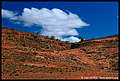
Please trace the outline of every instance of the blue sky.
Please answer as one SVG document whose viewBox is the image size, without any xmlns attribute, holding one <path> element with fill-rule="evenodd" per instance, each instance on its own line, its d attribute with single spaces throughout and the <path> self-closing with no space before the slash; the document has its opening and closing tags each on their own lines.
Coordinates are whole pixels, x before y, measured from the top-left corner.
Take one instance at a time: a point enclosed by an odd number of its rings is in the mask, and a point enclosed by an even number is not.
<svg viewBox="0 0 120 81">
<path fill-rule="evenodd" d="M 87 24 L 89 24 L 89 26 L 84 26 L 84 24 L 82 28 L 77 27 L 77 28 L 74 27 L 78 34 L 74 35 L 74 37 L 81 36 L 85 38 L 86 39 L 96 38 L 103 37 L 111 35 L 118 34 L 118 15 L 118 2 L 112 1 L 113 2 L 108 1 L 110 2 L 78 2 L 79 1 L 73 2 L 57 2 L 38 2 L 30 1 L 24 2 L 26 1 L 20 2 L 18 1 L 14 2 L 16 1 L 11 2 L 7 1 L 3 1 L 2 4 L 2 9 L 11 11 L 20 15 L 22 15 L 24 7 L 29 9 L 33 8 L 40 9 L 45 8 L 50 10 L 54 8 L 55 8 L 59 9 L 68 14 L 70 12 L 77 15 L 83 21 Z M 40 33 L 42 28 L 42 26 L 38 25 L 33 25 L 29 27 L 25 26 L 22 22 L 22 24 L 17 24 L 13 23 L 16 22 L 4 17 L 2 17 L 2 26 L 14 29 L 21 31 L 30 32 L 35 32 Z M 65 36 L 63 35 L 62 37 L 69 37 L 73 36 L 68 34 L 66 35 Z"/>
</svg>

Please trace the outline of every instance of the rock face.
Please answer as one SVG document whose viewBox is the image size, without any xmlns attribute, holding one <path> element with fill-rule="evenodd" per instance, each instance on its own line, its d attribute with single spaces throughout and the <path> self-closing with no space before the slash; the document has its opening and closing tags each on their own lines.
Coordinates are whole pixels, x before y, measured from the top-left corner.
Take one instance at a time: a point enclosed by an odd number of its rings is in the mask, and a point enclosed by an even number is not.
<svg viewBox="0 0 120 81">
<path fill-rule="evenodd" d="M 98 78 L 101 77 L 118 77 L 118 36 L 111 36 L 103 38 L 98 39 L 84 40 L 83 42 L 75 43 L 66 43 L 59 40 L 51 39 L 44 36 L 26 32 L 22 32 L 9 29 L 5 28 L 2 28 L 2 53 L 1 57 L 2 71 L 2 79 L 35 79 L 39 80 L 44 79 L 81 79 L 81 77 L 92 77 L 97 76 Z"/>
</svg>

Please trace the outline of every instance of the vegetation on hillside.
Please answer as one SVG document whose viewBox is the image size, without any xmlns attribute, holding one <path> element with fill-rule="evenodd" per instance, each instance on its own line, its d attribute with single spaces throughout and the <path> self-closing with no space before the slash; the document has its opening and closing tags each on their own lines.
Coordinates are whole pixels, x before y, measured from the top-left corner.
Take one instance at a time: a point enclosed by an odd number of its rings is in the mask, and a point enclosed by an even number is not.
<svg viewBox="0 0 120 81">
<path fill-rule="evenodd" d="M 85 77 L 95 76 L 104 77 L 118 77 L 118 69 L 119 71 L 118 64 L 118 36 L 111 36 L 104 38 L 100 39 L 88 40 L 84 40 L 84 38 L 82 37 L 78 37 L 83 41 L 74 43 L 69 43 L 68 41 L 64 42 L 57 39 L 53 36 L 52 37 L 44 36 L 32 33 L 24 32 L 13 30 L 6 28 L 2 28 L 2 39 L 1 64 L 1 71 L 2 79 L 6 79 L 4 80 L 11 79 L 32 79 L 60 79 L 68 79 L 72 78 L 76 79 L 76 77 L 79 78 L 82 76 Z"/>
</svg>

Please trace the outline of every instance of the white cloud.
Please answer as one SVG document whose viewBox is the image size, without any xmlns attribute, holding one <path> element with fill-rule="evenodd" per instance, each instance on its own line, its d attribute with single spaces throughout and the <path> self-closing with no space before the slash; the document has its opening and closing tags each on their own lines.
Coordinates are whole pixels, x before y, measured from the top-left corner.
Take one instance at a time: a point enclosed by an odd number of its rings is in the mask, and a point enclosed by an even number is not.
<svg viewBox="0 0 120 81">
<path fill-rule="evenodd" d="M 72 37 L 61 39 L 64 41 L 68 41 L 72 43 L 74 42 L 78 42 L 81 41 L 79 38 L 71 36 Z"/>
<path fill-rule="evenodd" d="M 24 22 L 24 25 L 30 27 L 33 25 L 35 25 L 35 24 L 39 26 L 43 26 L 41 27 L 43 28 L 41 34 L 43 35 L 50 36 L 54 35 L 56 38 L 63 39 L 62 36 L 73 35 L 71 36 L 78 35 L 78 33 L 75 28 L 81 28 L 83 26 L 89 26 L 89 24 L 87 24 L 80 19 L 79 16 L 70 12 L 68 14 L 62 10 L 55 8 L 54 8 L 50 10 L 46 8 L 39 9 L 35 8 L 30 8 L 32 9 L 26 8 L 25 7 L 22 13 L 22 15 L 16 16 L 15 15 L 12 11 L 3 10 L 2 12 L 2 16 L 8 18 Z M 68 39 L 64 39 L 64 40 L 77 41 L 79 40 L 75 37 L 71 37 Z M 39 29 L 38 31 L 40 31 Z"/>
<path fill-rule="evenodd" d="M 2 17 L 4 18 L 8 18 L 12 20 L 16 20 L 17 18 L 16 14 L 11 11 L 3 9 L 2 10 Z"/>
</svg>

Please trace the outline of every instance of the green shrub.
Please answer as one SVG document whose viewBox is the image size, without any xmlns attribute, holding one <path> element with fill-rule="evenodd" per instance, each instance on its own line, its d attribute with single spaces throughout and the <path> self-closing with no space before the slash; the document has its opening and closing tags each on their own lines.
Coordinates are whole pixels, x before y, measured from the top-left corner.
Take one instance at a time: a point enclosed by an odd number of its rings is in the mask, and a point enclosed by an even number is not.
<svg viewBox="0 0 120 81">
<path fill-rule="evenodd" d="M 57 73 L 59 70 L 57 67 L 56 69 Z"/>
<path fill-rule="evenodd" d="M 48 35 L 47 37 L 46 35 L 46 39 L 49 39 Z"/>
<path fill-rule="evenodd" d="M 81 42 L 85 39 L 82 37 L 78 37 L 81 41 L 79 42 Z"/>
<path fill-rule="evenodd" d="M 13 73 L 16 73 L 17 71 L 18 70 L 14 70 Z"/>
<path fill-rule="evenodd" d="M 32 38 L 28 38 L 27 36 L 27 39 L 32 40 L 34 39 Z"/>
<path fill-rule="evenodd" d="M 43 67 L 42 66 L 40 70 L 42 71 L 45 71 L 49 69 L 44 66 Z"/>
<path fill-rule="evenodd" d="M 33 72 L 35 70 L 33 69 L 28 72 Z"/>
<path fill-rule="evenodd" d="M 49 46 L 46 46 L 46 49 L 49 49 Z"/>
<path fill-rule="evenodd" d="M 31 35 L 35 40 L 37 37 L 37 35 L 31 34 Z"/>
<path fill-rule="evenodd" d="M 55 70 L 55 67 L 50 67 L 49 70 Z"/>
<path fill-rule="evenodd" d="M 25 62 L 26 58 L 25 57 L 21 59 L 20 60 L 20 61 Z"/>
<path fill-rule="evenodd" d="M 33 68 L 37 66 L 33 65 L 30 67 Z"/>
<path fill-rule="evenodd" d="M 15 76 L 19 76 L 19 74 L 15 74 Z"/>
<path fill-rule="evenodd" d="M 12 55 L 16 55 L 18 53 L 14 52 L 13 51 Z"/>
<path fill-rule="evenodd" d="M 44 48 L 46 46 L 42 44 L 41 47 L 42 48 Z"/>
<path fill-rule="evenodd" d="M 10 59 L 10 56 L 6 55 L 5 57 L 4 55 L 2 59 L 4 60 L 7 59 Z"/>
<path fill-rule="evenodd" d="M 31 62 L 39 62 L 41 61 L 36 58 L 35 58 L 31 60 L 33 61 Z"/>
<path fill-rule="evenodd" d="M 13 73 L 10 73 L 9 76 L 12 76 Z"/>
<path fill-rule="evenodd" d="M 39 67 L 37 68 L 41 68 L 43 67 Z"/>
<path fill-rule="evenodd" d="M 5 59 L 3 59 L 3 62 L 5 62 Z"/>
<path fill-rule="evenodd" d="M 52 35 L 50 39 L 54 40 L 56 38 L 53 36 Z"/>
<path fill-rule="evenodd" d="M 20 63 L 19 62 L 18 66 L 22 66 L 24 64 Z"/>
<path fill-rule="evenodd" d="M 43 67 L 39 70 L 44 71 L 44 68 Z"/>
<path fill-rule="evenodd" d="M 48 68 L 44 67 L 44 70 L 48 70 Z"/>
<path fill-rule="evenodd" d="M 119 67 L 113 67 L 112 70 L 117 71 L 119 70 Z"/>
<path fill-rule="evenodd" d="M 25 71 L 22 72 L 24 73 L 29 72 L 27 71 L 29 70 L 25 70 Z"/>
<path fill-rule="evenodd" d="M 60 67 L 60 72 L 62 72 L 62 69 Z"/>
<path fill-rule="evenodd" d="M 2 55 L 7 56 L 5 55 L 10 55 L 6 52 L 3 52 Z"/>
<path fill-rule="evenodd" d="M 16 47 L 16 49 L 27 51 L 27 49 L 23 47 Z"/>
</svg>

